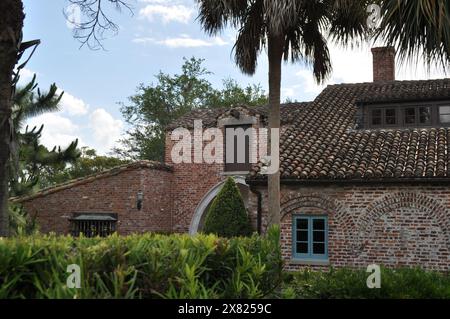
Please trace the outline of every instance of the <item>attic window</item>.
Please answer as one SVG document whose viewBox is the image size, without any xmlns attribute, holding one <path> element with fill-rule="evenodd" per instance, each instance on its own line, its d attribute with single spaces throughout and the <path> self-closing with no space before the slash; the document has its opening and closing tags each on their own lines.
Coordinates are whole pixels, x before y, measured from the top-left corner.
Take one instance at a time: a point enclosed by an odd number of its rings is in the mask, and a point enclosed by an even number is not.
<svg viewBox="0 0 450 319">
<path fill-rule="evenodd" d="M 409 107 L 404 109 L 404 121 L 405 125 L 414 125 L 416 122 L 416 108 L 412 107 Z"/>
<path fill-rule="evenodd" d="M 450 106 L 440 106 L 439 109 L 439 119 L 441 123 L 443 123 L 450 124 Z"/>
<path fill-rule="evenodd" d="M 371 122 L 373 126 L 378 126 L 382 125 L 382 118 L 383 120 L 382 113 L 383 109 L 374 109 L 373 111 L 372 109 Z"/>
<path fill-rule="evenodd" d="M 398 105 L 366 105 L 362 106 L 362 111 L 364 115 L 364 128 L 391 128 L 414 127 L 429 127 L 450 126 L 450 103 L 434 103 L 410 104 L 402 103 Z"/>
<path fill-rule="evenodd" d="M 371 126 L 375 127 L 386 126 L 392 126 L 397 125 L 397 117 L 398 119 L 397 110 L 394 108 L 377 108 L 372 110 L 371 115 Z"/>
<path fill-rule="evenodd" d="M 419 124 L 431 124 L 431 119 L 432 121 L 431 114 L 432 116 L 431 108 L 432 107 L 419 107 L 418 112 L 419 110 Z"/>
<path fill-rule="evenodd" d="M 397 124 L 397 120 L 396 109 L 386 109 L 385 112 L 385 117 L 386 125 L 395 125 Z"/>
</svg>

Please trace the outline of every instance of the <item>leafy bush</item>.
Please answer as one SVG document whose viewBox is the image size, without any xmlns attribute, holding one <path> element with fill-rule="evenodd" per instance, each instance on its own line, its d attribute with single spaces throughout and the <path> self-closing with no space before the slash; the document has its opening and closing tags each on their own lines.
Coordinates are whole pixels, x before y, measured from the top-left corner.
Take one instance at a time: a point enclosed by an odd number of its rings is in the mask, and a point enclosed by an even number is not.
<svg viewBox="0 0 450 319">
<path fill-rule="evenodd" d="M 274 228 L 269 233 L 267 238 L 258 237 L 225 239 L 210 235 L 201 235 L 194 237 L 186 235 L 164 235 L 150 234 L 122 237 L 115 235 L 105 239 L 97 238 L 83 238 L 61 237 L 56 235 L 0 239 L 0 298 L 261 298 L 271 294 L 281 280 L 281 259 L 278 240 L 279 230 Z M 78 264 L 81 268 L 81 289 L 67 288 L 66 281 L 69 275 L 66 271 L 69 264 Z"/>
<path fill-rule="evenodd" d="M 30 217 L 28 213 L 25 210 L 22 205 L 18 204 L 8 203 L 9 217 L 9 223 L 10 231 L 11 235 L 32 235 L 38 231 L 38 227 L 35 218 Z"/>
<path fill-rule="evenodd" d="M 367 278 L 370 274 L 362 270 L 340 269 L 327 272 L 318 272 L 307 270 L 297 273 L 285 280 L 287 284 L 283 287 L 282 298 L 308 298 L 337 299 L 350 298 L 354 299 L 367 298 L 402 299 L 415 298 L 450 298 L 450 277 L 444 274 L 435 272 L 429 272 L 416 268 L 407 268 L 393 269 L 381 268 L 381 289 L 368 289 L 366 283 Z"/>
<path fill-rule="evenodd" d="M 229 177 L 220 191 L 214 200 L 207 214 L 204 228 L 204 232 L 208 234 L 215 234 L 221 237 L 249 236 L 252 232 L 250 221 L 240 192 L 233 178 Z"/>
</svg>

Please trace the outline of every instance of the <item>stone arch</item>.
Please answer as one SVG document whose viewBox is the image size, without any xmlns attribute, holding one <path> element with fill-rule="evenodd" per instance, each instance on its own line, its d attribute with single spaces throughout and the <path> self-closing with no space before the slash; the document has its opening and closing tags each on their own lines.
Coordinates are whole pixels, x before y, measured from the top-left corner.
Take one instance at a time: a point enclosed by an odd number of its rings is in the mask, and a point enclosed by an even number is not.
<svg viewBox="0 0 450 319">
<path fill-rule="evenodd" d="M 220 191 L 226 180 L 224 180 L 213 187 L 206 193 L 200 201 L 195 210 L 189 229 L 189 234 L 194 235 L 198 232 L 201 225 L 202 220 L 209 206 Z M 248 188 L 247 184 L 244 177 L 238 176 L 234 176 L 234 180 L 238 186 L 246 187 Z"/>
<path fill-rule="evenodd" d="M 437 200 L 421 194 L 413 192 L 397 192 L 399 193 L 388 194 L 369 205 L 364 212 L 360 216 L 357 221 L 357 233 L 360 239 L 359 248 L 360 253 L 364 248 L 365 244 L 363 239 L 368 237 L 372 230 L 373 223 L 385 215 L 389 214 L 398 209 L 407 208 L 411 208 L 418 209 L 437 223 L 443 231 L 447 246 L 450 250 L 450 224 L 450 216 L 448 213 L 446 208 Z"/>
</svg>

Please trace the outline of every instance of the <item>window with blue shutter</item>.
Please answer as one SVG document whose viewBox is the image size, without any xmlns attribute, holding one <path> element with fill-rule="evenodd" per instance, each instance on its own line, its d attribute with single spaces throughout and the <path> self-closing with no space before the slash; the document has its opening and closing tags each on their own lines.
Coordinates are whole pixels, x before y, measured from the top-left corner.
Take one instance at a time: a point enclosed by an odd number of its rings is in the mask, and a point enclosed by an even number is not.
<svg viewBox="0 0 450 319">
<path fill-rule="evenodd" d="M 293 228 L 292 226 L 293 234 L 293 256 L 295 259 L 306 260 L 328 260 L 328 221 L 327 217 L 321 216 L 297 216 L 299 215 L 293 217 Z"/>
</svg>

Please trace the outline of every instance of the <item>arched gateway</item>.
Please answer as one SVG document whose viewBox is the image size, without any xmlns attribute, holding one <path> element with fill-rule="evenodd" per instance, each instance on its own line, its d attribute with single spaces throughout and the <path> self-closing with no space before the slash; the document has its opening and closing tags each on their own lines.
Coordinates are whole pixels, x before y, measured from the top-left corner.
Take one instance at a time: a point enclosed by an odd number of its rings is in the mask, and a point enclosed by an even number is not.
<svg viewBox="0 0 450 319">
<path fill-rule="evenodd" d="M 206 193 L 197 206 L 194 213 L 189 229 L 189 234 L 193 235 L 202 230 L 205 217 L 206 213 L 211 205 L 214 199 L 217 195 L 223 186 L 226 180 L 224 180 L 213 187 Z M 246 178 L 238 176 L 239 177 L 233 177 L 240 191 L 247 208 L 248 200 L 248 196 L 249 188 L 244 179 Z"/>
</svg>

